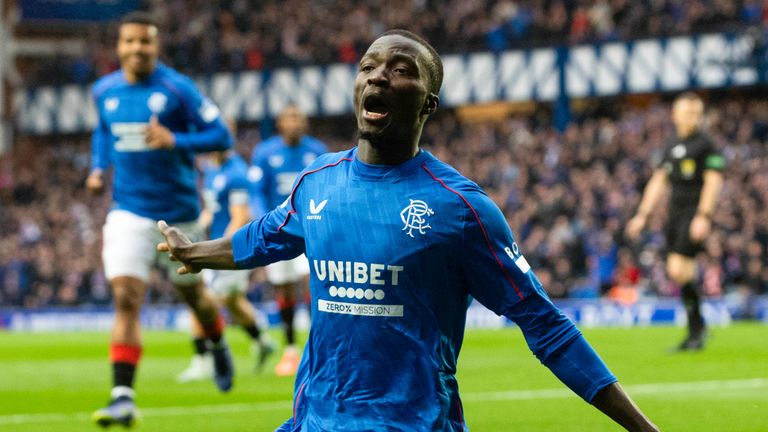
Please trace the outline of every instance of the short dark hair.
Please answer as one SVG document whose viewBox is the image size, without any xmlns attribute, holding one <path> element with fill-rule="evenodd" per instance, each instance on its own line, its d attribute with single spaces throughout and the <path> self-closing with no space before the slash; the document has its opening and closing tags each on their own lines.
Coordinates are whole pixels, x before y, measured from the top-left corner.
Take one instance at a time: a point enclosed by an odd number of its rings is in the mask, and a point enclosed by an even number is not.
<svg viewBox="0 0 768 432">
<path fill-rule="evenodd" d="M 703 103 L 703 101 L 702 97 L 698 94 L 692 91 L 687 91 L 680 94 L 675 97 L 674 102 L 680 101 L 681 100 L 698 101 Z"/>
<path fill-rule="evenodd" d="M 394 29 L 385 32 L 379 36 L 379 38 L 390 35 L 398 35 L 414 41 L 426 48 L 429 53 L 429 69 L 431 85 L 430 91 L 436 95 L 439 94 L 443 79 L 443 63 L 438 53 L 426 40 L 414 33 L 403 29 Z"/>
<path fill-rule="evenodd" d="M 158 27 L 157 21 L 154 15 L 148 12 L 142 11 L 135 11 L 125 14 L 120 20 L 119 25 L 130 24 L 138 24 Z"/>
</svg>

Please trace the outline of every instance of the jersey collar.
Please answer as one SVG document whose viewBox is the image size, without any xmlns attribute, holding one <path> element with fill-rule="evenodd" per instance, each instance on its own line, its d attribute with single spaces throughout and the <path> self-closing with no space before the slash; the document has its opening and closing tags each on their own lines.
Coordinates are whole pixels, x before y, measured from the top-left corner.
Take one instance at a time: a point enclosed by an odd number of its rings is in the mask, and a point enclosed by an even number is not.
<svg viewBox="0 0 768 432">
<path fill-rule="evenodd" d="M 354 155 L 352 167 L 355 175 L 364 179 L 375 180 L 389 181 L 393 182 L 405 177 L 422 165 L 429 157 L 429 153 L 421 149 L 415 157 L 398 165 L 382 165 L 368 164 L 361 161 L 358 157 L 358 148 L 355 148 L 353 154 Z"/>
</svg>

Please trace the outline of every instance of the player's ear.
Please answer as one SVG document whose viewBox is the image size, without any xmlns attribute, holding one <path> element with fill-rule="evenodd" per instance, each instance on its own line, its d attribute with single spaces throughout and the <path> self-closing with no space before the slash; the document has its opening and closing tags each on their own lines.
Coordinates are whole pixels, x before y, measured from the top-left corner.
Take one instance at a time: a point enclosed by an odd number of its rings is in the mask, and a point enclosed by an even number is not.
<svg viewBox="0 0 768 432">
<path fill-rule="evenodd" d="M 439 107 L 439 97 L 433 93 L 429 93 L 426 97 L 421 113 L 423 115 L 430 115 L 434 113 Z"/>
</svg>

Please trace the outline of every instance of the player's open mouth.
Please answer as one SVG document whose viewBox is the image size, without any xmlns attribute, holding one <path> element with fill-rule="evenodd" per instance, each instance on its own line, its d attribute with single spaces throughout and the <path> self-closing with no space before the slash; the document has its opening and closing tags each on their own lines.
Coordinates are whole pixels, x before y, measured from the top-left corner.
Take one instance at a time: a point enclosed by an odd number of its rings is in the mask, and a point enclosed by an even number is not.
<svg viewBox="0 0 768 432">
<path fill-rule="evenodd" d="M 375 122 L 386 119 L 389 115 L 389 109 L 382 98 L 377 95 L 370 95 L 364 98 L 362 114 L 364 119 Z"/>
</svg>

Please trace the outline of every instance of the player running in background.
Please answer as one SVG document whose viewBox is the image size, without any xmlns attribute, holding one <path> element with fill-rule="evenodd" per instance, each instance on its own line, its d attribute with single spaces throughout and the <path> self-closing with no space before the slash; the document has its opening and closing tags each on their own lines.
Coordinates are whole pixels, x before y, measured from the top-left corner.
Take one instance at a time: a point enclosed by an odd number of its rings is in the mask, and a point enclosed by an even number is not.
<svg viewBox="0 0 768 432">
<path fill-rule="evenodd" d="M 231 236 L 236 230 L 250 221 L 249 198 L 250 184 L 247 177 L 248 165 L 241 157 L 232 150 L 211 153 L 205 156 L 203 172 L 204 178 L 203 185 L 204 208 L 201 218 L 200 225 L 209 229 L 209 238 L 214 239 Z M 256 370 L 260 371 L 269 356 L 276 348 L 267 333 L 260 329 L 255 319 L 255 310 L 246 296 L 249 283 L 249 270 L 220 271 L 214 270 L 207 270 L 202 273 L 207 286 L 227 308 L 232 318 L 252 339 L 257 357 Z M 180 382 L 188 382 L 204 379 L 213 375 L 213 364 L 207 340 L 198 322 L 193 319 L 193 342 L 195 353 L 188 368 L 177 377 Z"/>
<path fill-rule="evenodd" d="M 159 62 L 158 28 L 149 15 L 135 11 L 125 16 L 120 23 L 117 50 L 121 69 L 100 79 L 92 88 L 99 117 L 92 144 L 92 170 L 87 180 L 87 187 L 93 191 L 103 191 L 106 169 L 113 167 L 113 206 L 108 215 L 104 227 L 103 253 L 104 269 L 113 292 L 115 313 L 110 345 L 110 357 L 114 374 L 110 405 L 93 413 L 93 420 L 104 427 L 114 424 L 133 425 L 137 415 L 133 387 L 136 370 L 142 353 L 140 310 L 144 300 L 151 268 L 157 257 L 155 245 L 159 236 L 155 221 L 171 219 L 183 227 L 195 238 L 204 238 L 196 223 L 200 210 L 194 159 L 195 153 L 228 149 L 232 144 L 232 139 L 214 104 L 200 94 L 191 80 Z M 215 382 L 223 392 L 232 387 L 233 369 L 231 355 L 222 333 L 224 326 L 213 297 L 205 292 L 199 275 L 179 275 L 171 270 L 170 275 L 179 293 L 202 324 L 207 339 L 211 341 L 215 364 Z M 166 254 L 161 256 L 168 266 Z"/>
<path fill-rule="evenodd" d="M 701 300 L 697 281 L 696 256 L 702 249 L 704 240 L 709 236 L 712 228 L 712 218 L 723 183 L 722 171 L 725 165 L 725 158 L 716 151 L 712 142 L 700 129 L 704 111 L 703 100 L 694 93 L 683 93 L 676 98 L 672 106 L 672 118 L 676 135 L 667 145 L 661 165 L 655 170 L 644 191 L 637 213 L 627 224 L 626 233 L 632 239 L 637 238 L 646 224 L 652 210 L 669 185 L 672 186 L 666 230 L 668 252 L 667 259 L 667 272 L 670 278 L 681 287 L 682 298 L 687 314 L 688 334 L 678 347 L 679 350 L 701 350 L 705 344 L 706 328 L 701 311 Z"/>
<path fill-rule="evenodd" d="M 319 156 L 328 151 L 324 143 L 306 134 L 308 120 L 305 115 L 296 105 L 289 105 L 281 113 L 277 119 L 278 134 L 262 142 L 254 148 L 249 175 L 253 185 L 252 206 L 255 217 L 259 217 L 283 203 L 288 197 L 297 175 Z M 300 358 L 295 338 L 294 321 L 298 290 L 309 274 L 309 267 L 305 256 L 301 255 L 292 259 L 271 264 L 266 267 L 267 280 L 274 287 L 285 334 L 286 345 L 281 358 L 275 369 L 275 373 L 280 376 L 287 376 L 295 374 L 298 368 Z"/>
<path fill-rule="evenodd" d="M 459 431 L 467 430 L 456 377 L 457 361 L 462 342 L 469 296 L 517 323 L 536 357 L 573 391 L 632 432 L 658 430 L 636 406 L 572 322 L 554 306 L 524 258 L 501 211 L 478 186 L 419 147 L 420 134 L 428 117 L 438 109 L 443 70 L 440 57 L 428 43 L 411 33 L 397 29 L 376 39 L 360 61 L 353 94 L 359 136 L 356 149 L 322 156 L 298 177 L 288 201 L 237 231 L 232 238 L 192 244 L 179 229 L 158 222 L 166 240 L 157 246 L 182 263 L 179 273 L 196 272 L 203 268 L 250 268 L 305 253 L 311 263 L 312 325 L 296 379 L 293 417 L 282 425 L 279 431 L 360 431 L 364 430 Z"/>
</svg>

